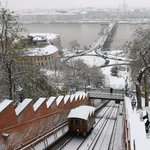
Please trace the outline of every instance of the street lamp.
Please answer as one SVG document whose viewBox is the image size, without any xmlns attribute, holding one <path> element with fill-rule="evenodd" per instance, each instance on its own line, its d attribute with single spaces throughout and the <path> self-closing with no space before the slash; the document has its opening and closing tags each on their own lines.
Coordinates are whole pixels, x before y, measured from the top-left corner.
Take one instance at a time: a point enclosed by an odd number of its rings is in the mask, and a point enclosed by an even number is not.
<svg viewBox="0 0 150 150">
<path fill-rule="evenodd" d="M 134 109 L 136 105 L 136 100 L 134 95 L 133 98 L 131 100 L 132 109 L 134 110 Z"/>
</svg>

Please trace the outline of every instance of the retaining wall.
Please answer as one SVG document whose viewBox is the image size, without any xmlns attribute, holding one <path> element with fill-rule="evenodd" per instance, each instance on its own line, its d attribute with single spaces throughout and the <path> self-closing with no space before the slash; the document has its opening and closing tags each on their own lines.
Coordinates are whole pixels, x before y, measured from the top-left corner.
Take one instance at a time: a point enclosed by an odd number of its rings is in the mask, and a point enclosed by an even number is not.
<svg viewBox="0 0 150 150">
<path fill-rule="evenodd" d="M 0 105 L 0 150 L 13 150 L 17 148 L 19 149 L 23 147 L 26 143 L 28 143 L 34 139 L 36 139 L 43 134 L 59 125 L 63 122 L 67 120 L 67 118 L 68 114 L 71 109 L 84 104 L 88 104 L 88 98 L 87 96 L 85 93 L 78 95 L 70 95 L 55 97 L 50 97 L 49 99 L 43 98 L 39 98 L 35 104 L 33 105 L 32 99 L 24 99 L 24 101 L 14 109 L 13 102 L 12 100 L 4 100 Z"/>
</svg>

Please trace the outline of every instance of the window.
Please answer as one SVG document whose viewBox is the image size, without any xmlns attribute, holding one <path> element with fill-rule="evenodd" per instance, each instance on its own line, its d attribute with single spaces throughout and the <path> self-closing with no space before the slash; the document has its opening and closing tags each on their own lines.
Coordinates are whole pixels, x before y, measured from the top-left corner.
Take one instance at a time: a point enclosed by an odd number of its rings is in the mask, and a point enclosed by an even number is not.
<svg viewBox="0 0 150 150">
<path fill-rule="evenodd" d="M 43 67 L 43 62 L 42 65 Z"/>
<path fill-rule="evenodd" d="M 40 66 L 40 63 L 37 64 Z"/>
<path fill-rule="evenodd" d="M 37 58 L 38 60 L 39 62 L 39 58 Z"/>
<path fill-rule="evenodd" d="M 30 58 L 30 61 L 32 61 L 32 58 Z"/>
<path fill-rule="evenodd" d="M 41 57 L 41 62 L 43 60 Z"/>
<path fill-rule="evenodd" d="M 86 127 L 86 121 L 84 120 L 82 120 L 82 126 L 85 127 Z"/>
<path fill-rule="evenodd" d="M 28 61 L 28 57 L 26 60 Z"/>
<path fill-rule="evenodd" d="M 50 56 L 49 59 L 50 61 Z"/>
<path fill-rule="evenodd" d="M 46 56 L 45 59 L 46 60 L 47 60 Z"/>
<path fill-rule="evenodd" d="M 80 120 L 75 119 L 75 126 L 80 126 Z"/>
<path fill-rule="evenodd" d="M 47 61 L 46 63 L 46 67 L 48 65 Z"/>
<path fill-rule="evenodd" d="M 34 58 L 34 61 L 36 61 L 36 58 Z"/>
<path fill-rule="evenodd" d="M 73 125 L 73 119 L 70 119 L 70 125 Z"/>
</svg>

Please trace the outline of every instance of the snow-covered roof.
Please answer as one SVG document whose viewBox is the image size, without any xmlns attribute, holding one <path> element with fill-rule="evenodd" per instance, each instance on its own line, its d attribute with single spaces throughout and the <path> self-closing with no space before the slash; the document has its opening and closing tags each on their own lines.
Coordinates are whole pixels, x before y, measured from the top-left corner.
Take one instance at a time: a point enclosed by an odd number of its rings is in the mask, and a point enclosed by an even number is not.
<svg viewBox="0 0 150 150">
<path fill-rule="evenodd" d="M 67 118 L 80 118 L 86 120 L 88 120 L 89 115 L 93 115 L 91 114 L 95 112 L 95 108 L 91 106 L 80 106 L 76 108 L 71 110 Z"/>
<path fill-rule="evenodd" d="M 42 36 L 44 37 L 40 36 L 35 36 L 33 39 L 33 41 L 39 41 L 46 40 L 46 37 Z"/>
<path fill-rule="evenodd" d="M 52 104 L 56 98 L 57 97 L 50 97 L 46 103 L 47 104 L 47 108 L 49 108 Z"/>
<path fill-rule="evenodd" d="M 44 36 L 48 39 L 46 40 L 52 40 L 58 37 L 59 34 L 49 33 L 30 33 L 30 36 L 36 37 L 34 36 Z"/>
<path fill-rule="evenodd" d="M 37 111 L 38 108 L 43 104 L 46 99 L 47 98 L 39 98 L 33 106 L 35 112 L 36 111 Z"/>
<path fill-rule="evenodd" d="M 62 100 L 63 100 L 64 96 L 59 96 L 56 100 L 57 107 L 59 105 Z"/>
<path fill-rule="evenodd" d="M 66 104 L 70 97 L 70 95 L 66 95 L 64 98 L 64 104 Z"/>
<path fill-rule="evenodd" d="M 29 56 L 43 56 L 50 55 L 58 51 L 58 48 L 57 47 L 52 45 L 49 45 L 44 48 L 35 48 L 29 49 L 29 50 L 26 55 Z"/>
<path fill-rule="evenodd" d="M 17 116 L 31 103 L 32 99 L 24 99 L 24 100 L 15 110 Z"/>
<path fill-rule="evenodd" d="M 0 114 L 4 109 L 5 111 L 5 107 L 6 108 L 14 101 L 10 100 L 6 100 L 8 99 L 4 100 L 1 104 L 0 102 Z"/>
</svg>

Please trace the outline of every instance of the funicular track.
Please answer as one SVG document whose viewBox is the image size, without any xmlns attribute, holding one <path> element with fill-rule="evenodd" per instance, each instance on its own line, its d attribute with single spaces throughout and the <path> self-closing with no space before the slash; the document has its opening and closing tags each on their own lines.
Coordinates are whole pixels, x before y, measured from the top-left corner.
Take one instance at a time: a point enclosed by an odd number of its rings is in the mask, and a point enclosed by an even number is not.
<svg viewBox="0 0 150 150">
<path fill-rule="evenodd" d="M 86 150 L 98 149 L 102 150 L 107 147 L 107 149 L 112 146 L 113 132 L 113 130 L 115 126 L 118 110 L 118 104 L 115 104 L 115 102 L 111 101 L 96 115 L 96 123 L 93 130 L 90 135 L 89 135 L 85 137 L 82 135 L 75 135 L 73 136 L 68 140 L 59 148 L 56 150 Z"/>
</svg>

